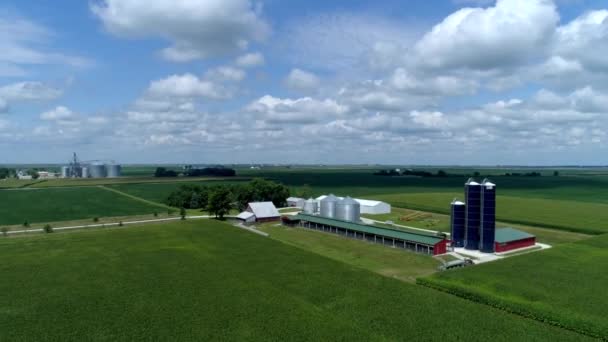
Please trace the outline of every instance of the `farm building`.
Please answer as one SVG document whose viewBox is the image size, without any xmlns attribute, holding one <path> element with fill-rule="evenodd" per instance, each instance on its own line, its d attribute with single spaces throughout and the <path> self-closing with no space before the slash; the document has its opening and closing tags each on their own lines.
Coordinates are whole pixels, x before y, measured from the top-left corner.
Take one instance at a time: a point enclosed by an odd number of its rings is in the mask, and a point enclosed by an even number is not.
<svg viewBox="0 0 608 342">
<path fill-rule="evenodd" d="M 390 204 L 384 202 L 372 200 L 363 199 L 359 199 L 355 198 L 354 200 L 360 204 L 360 214 L 386 214 L 391 213 L 391 208 Z M 315 199 L 319 202 L 327 197 L 325 194 Z M 342 200 L 342 197 L 338 197 L 338 199 Z"/>
<path fill-rule="evenodd" d="M 502 253 L 517 249 L 529 247 L 534 246 L 536 242 L 536 238 L 535 236 L 525 232 L 511 228 L 502 228 L 496 230 L 495 237 L 495 253 Z"/>
<path fill-rule="evenodd" d="M 241 221 L 246 224 L 249 224 L 255 222 L 256 218 L 256 217 L 253 213 L 248 211 L 245 211 L 237 215 L 237 219 Z"/>
<path fill-rule="evenodd" d="M 289 207 L 303 208 L 304 207 L 305 199 L 296 197 L 290 197 L 286 200 L 288 208 Z"/>
<path fill-rule="evenodd" d="M 280 219 L 280 214 L 272 202 L 253 202 L 248 204 L 246 211 L 242 212 L 236 218 L 246 223 L 259 222 L 265 222 L 276 221 Z"/>
<path fill-rule="evenodd" d="M 291 226 L 317 230 L 336 234 L 352 238 L 380 244 L 387 246 L 404 249 L 420 253 L 432 255 L 439 255 L 447 252 L 447 240 L 443 237 L 413 232 L 397 230 L 335 219 L 324 217 L 305 214 L 301 213 L 292 217 L 285 216 L 282 218 L 283 224 Z"/>
</svg>

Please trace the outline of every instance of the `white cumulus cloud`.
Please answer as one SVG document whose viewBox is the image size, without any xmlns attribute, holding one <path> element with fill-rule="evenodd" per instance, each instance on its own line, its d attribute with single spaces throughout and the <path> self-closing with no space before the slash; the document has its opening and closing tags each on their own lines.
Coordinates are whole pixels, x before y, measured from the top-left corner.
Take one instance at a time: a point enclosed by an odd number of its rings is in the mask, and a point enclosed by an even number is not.
<svg viewBox="0 0 608 342">
<path fill-rule="evenodd" d="M 258 52 L 254 52 L 256 53 L 248 53 L 244 55 L 240 56 L 236 59 L 236 64 L 241 67 L 245 68 L 249 68 L 264 65 L 265 61 L 264 55 Z"/>
<path fill-rule="evenodd" d="M 313 90 L 319 87 L 320 83 L 320 79 L 314 74 L 310 72 L 296 68 L 291 70 L 285 80 L 285 84 L 290 88 L 294 90 L 307 91 Z"/>
<path fill-rule="evenodd" d="M 100 18 L 108 31 L 118 36 L 131 37 L 160 37 L 170 41 L 172 45 L 162 50 L 162 54 L 166 59 L 179 62 L 183 62 L 231 53 L 245 49 L 251 41 L 262 41 L 269 33 L 269 26 L 261 16 L 260 7 L 256 7 L 251 0 L 182 0 L 178 1 L 164 0 L 151 0 L 147 1 L 131 0 L 103 0 L 91 6 L 92 11 Z"/>
</svg>

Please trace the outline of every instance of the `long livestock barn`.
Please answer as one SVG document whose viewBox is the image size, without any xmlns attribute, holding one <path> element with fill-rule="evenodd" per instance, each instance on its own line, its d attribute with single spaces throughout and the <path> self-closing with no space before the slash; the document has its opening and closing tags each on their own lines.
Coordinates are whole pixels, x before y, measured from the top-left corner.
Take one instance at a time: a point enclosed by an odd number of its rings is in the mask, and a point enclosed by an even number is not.
<svg viewBox="0 0 608 342">
<path fill-rule="evenodd" d="M 294 216 L 284 216 L 282 220 L 284 224 L 294 227 L 300 227 L 332 233 L 352 238 L 381 244 L 392 247 L 405 249 L 419 253 L 434 255 L 439 255 L 447 252 L 447 243 L 446 239 L 438 236 L 427 235 L 420 233 L 391 229 L 351 222 L 300 213 Z"/>
</svg>

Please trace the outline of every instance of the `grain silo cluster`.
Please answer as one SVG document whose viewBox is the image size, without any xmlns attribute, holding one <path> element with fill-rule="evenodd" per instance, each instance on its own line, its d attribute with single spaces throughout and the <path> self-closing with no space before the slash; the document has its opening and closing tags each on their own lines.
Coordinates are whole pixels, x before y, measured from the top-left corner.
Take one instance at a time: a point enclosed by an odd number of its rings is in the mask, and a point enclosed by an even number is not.
<svg viewBox="0 0 608 342">
<path fill-rule="evenodd" d="M 451 232 L 452 246 L 459 248 L 463 247 L 468 250 L 478 250 L 482 252 L 489 253 L 494 252 L 494 248 L 496 227 L 496 185 L 485 178 L 480 184 L 473 179 L 469 179 L 465 184 L 465 202 L 454 200 L 451 204 Z"/>
<path fill-rule="evenodd" d="M 72 159 L 69 164 L 61 167 L 61 178 L 117 178 L 121 176 L 122 166 L 112 161 L 102 161 L 98 160 L 88 161 L 80 161 L 75 152 Z"/>
</svg>

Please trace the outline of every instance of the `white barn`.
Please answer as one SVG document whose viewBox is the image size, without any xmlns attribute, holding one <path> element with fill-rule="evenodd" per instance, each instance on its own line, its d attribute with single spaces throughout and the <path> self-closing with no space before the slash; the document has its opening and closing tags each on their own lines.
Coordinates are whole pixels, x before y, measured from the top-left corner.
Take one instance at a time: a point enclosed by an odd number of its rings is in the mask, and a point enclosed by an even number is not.
<svg viewBox="0 0 608 342">
<path fill-rule="evenodd" d="M 391 213 L 391 205 L 385 202 L 373 200 L 362 199 L 354 198 L 360 205 L 360 210 L 361 214 L 387 214 Z M 318 201 L 320 201 L 328 196 L 323 195 L 315 199 Z M 343 197 L 338 197 L 339 199 L 343 199 Z"/>
<path fill-rule="evenodd" d="M 295 197 L 290 197 L 286 199 L 286 200 L 288 207 L 290 207 L 303 208 L 305 200 L 306 199 Z"/>
</svg>

